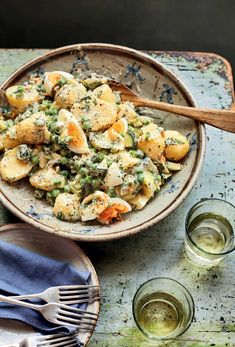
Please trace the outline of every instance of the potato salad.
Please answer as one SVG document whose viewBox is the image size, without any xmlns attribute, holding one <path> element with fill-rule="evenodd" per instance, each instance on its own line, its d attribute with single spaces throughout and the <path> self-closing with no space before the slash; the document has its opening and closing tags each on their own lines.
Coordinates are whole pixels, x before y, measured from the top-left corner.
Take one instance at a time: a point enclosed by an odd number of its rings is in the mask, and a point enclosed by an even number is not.
<svg viewBox="0 0 235 347">
<path fill-rule="evenodd" d="M 1 178 L 11 184 L 22 179 L 29 182 L 37 199 L 45 199 L 52 207 L 54 215 L 61 220 L 70 222 L 95 220 L 103 224 L 108 224 L 115 220 L 121 220 L 123 215 L 132 210 L 140 210 L 158 193 L 165 182 L 175 171 L 180 171 L 183 165 L 178 162 L 189 152 L 189 143 L 186 137 L 175 130 L 165 130 L 154 123 L 153 119 L 145 115 L 128 102 L 121 103 L 120 95 L 112 90 L 104 78 L 93 75 L 80 81 L 69 73 L 62 71 L 45 72 L 41 71 L 31 74 L 27 82 L 9 87 L 6 91 L 7 104 L 0 109 L 0 149 L 2 153 L 0 165 Z"/>
</svg>

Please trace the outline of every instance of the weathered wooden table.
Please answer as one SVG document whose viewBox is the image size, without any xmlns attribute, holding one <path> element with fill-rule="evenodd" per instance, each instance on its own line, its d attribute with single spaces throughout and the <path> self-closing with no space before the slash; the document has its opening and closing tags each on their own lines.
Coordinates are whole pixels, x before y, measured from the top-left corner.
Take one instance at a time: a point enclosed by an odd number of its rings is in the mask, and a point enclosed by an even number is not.
<svg viewBox="0 0 235 347">
<path fill-rule="evenodd" d="M 144 347 L 152 345 L 145 341 L 136 329 L 132 316 L 132 298 L 137 288 L 145 281 L 156 276 L 166 276 L 176 279 L 186 286 L 194 297 L 196 309 L 194 321 L 188 331 L 176 340 L 151 344 L 155 346 L 191 347 L 226 346 L 230 347 L 235 346 L 235 255 L 231 254 L 217 267 L 207 269 L 192 265 L 187 259 L 183 250 L 184 222 L 187 211 L 194 203 L 204 197 L 219 197 L 235 204 L 235 135 L 206 126 L 207 134 L 207 152 L 203 169 L 197 183 L 192 191 L 180 207 L 164 220 L 147 231 L 129 238 L 107 243 L 81 245 L 85 250 L 92 260 L 97 270 L 102 289 L 102 306 L 98 326 L 89 343 L 89 347 Z M 224 59 L 216 55 L 199 53 L 165 52 L 151 52 L 154 57 L 178 74 L 190 89 L 199 105 L 216 108 L 229 108 L 233 102 L 233 84 L 230 66 Z M 7 78 L 14 70 L 27 61 L 45 52 L 47 50 L 10 50 L 0 49 L 0 82 Z M 0 213 L 0 225 L 12 221 L 14 217 L 1 206 Z"/>
</svg>

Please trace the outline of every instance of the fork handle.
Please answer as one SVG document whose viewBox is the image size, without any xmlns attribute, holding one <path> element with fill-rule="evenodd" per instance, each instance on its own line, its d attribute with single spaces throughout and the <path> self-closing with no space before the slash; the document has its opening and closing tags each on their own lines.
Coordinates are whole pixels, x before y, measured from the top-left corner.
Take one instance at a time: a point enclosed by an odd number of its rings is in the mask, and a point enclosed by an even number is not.
<svg viewBox="0 0 235 347">
<path fill-rule="evenodd" d="M 40 294 L 27 294 L 29 295 L 25 295 L 9 296 L 8 298 L 19 300 L 32 299 L 36 298 L 41 299 L 43 299 L 38 295 Z"/>
<path fill-rule="evenodd" d="M 9 303 L 15 305 L 21 306 L 33 309 L 39 311 L 40 311 L 41 307 L 41 305 L 39 305 L 28 303 L 23 301 L 19 301 L 15 299 L 10 298 L 2 295 L 0 295 L 0 302 L 4 302 Z"/>
</svg>

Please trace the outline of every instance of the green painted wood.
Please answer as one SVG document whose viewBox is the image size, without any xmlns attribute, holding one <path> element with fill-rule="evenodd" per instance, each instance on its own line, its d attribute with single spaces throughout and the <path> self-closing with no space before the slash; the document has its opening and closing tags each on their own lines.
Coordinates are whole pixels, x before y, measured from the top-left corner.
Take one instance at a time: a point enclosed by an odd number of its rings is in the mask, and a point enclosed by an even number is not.
<svg viewBox="0 0 235 347">
<path fill-rule="evenodd" d="M 183 250 L 184 222 L 187 211 L 194 203 L 204 197 L 216 197 L 225 199 L 230 202 L 235 203 L 235 135 L 212 128 L 206 127 L 208 140 L 206 157 L 202 172 L 193 190 L 177 210 L 157 225 L 142 233 L 133 237 L 107 243 L 81 245 L 92 260 L 96 268 L 102 286 L 102 306 L 98 326 L 89 343 L 89 347 L 145 347 L 149 346 L 174 347 L 207 347 L 211 346 L 224 347 L 231 347 L 235 345 L 235 255 L 231 254 L 217 267 L 207 269 L 192 265 L 187 259 Z M 145 281 L 156 276 L 169 276 L 179 281 L 189 289 L 195 300 L 196 309 L 194 322 L 186 333 L 174 341 L 152 344 L 145 341 L 136 329 L 132 316 L 132 298 L 137 288 Z M 208 54 L 165 52 L 152 53 L 158 61 L 162 62 L 179 75 L 192 92 L 199 106 L 204 106 L 216 108 L 229 108 L 233 101 L 233 88 L 228 64 L 219 56 Z M 0 83 L 5 79 L 22 64 L 48 50 L 12 50 L 0 50 Z M 0 224 L 8 223 L 12 217 L 2 206 L 0 212 Z"/>
</svg>

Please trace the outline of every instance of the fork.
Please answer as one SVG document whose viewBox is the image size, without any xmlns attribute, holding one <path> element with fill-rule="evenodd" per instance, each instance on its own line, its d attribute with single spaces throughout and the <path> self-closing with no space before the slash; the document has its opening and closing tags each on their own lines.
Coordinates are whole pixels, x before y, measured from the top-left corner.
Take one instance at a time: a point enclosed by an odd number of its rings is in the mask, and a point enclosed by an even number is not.
<svg viewBox="0 0 235 347">
<path fill-rule="evenodd" d="M 50 303 L 43 305 L 38 305 L 14 299 L 0 295 L 0 302 L 4 302 L 25 307 L 33 309 L 40 312 L 44 317 L 47 320 L 55 324 L 60 325 L 66 325 L 76 327 L 80 329 L 91 330 L 95 329 L 96 322 L 98 318 L 98 315 L 92 312 L 87 311 L 72 307 L 64 304 L 54 303 Z"/>
<path fill-rule="evenodd" d="M 45 336 L 40 336 L 30 337 L 26 338 L 17 344 L 6 345 L 1 347 L 47 347 L 51 346 L 56 347 L 77 347 L 81 346 L 77 338 L 77 334 L 75 331 L 75 333 L 65 336 L 66 335 L 57 334 Z"/>
<path fill-rule="evenodd" d="M 39 298 L 48 303 L 63 303 L 69 305 L 73 304 L 86 303 L 90 303 L 100 298 L 99 286 L 93 285 L 70 285 L 66 286 L 58 286 L 49 288 L 42 293 L 25 295 L 11 296 L 7 298 L 10 298 L 19 300 Z"/>
</svg>

